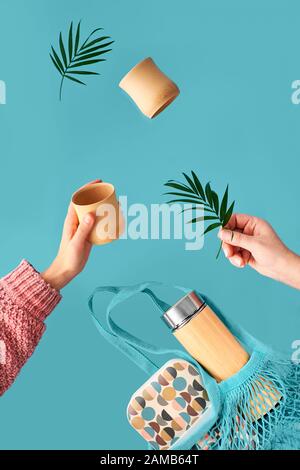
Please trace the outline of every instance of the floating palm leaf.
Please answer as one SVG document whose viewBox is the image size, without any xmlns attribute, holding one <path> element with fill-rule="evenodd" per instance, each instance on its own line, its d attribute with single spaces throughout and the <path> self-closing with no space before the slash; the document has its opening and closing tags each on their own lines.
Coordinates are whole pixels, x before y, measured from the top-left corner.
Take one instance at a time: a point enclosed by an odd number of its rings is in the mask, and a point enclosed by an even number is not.
<svg viewBox="0 0 300 470">
<path fill-rule="evenodd" d="M 95 75 L 100 75 L 97 73 L 92 71 L 84 70 L 81 67 L 90 65 L 105 61 L 105 59 L 100 57 L 112 50 L 106 48 L 115 42 L 106 40 L 112 39 L 108 36 L 102 36 L 91 39 L 97 32 L 104 28 L 98 28 L 93 31 L 84 42 L 80 45 L 81 40 L 80 36 L 81 30 L 81 22 L 78 23 L 75 36 L 73 32 L 73 22 L 72 22 L 69 29 L 67 48 L 63 41 L 62 32 L 59 36 L 59 47 L 60 53 L 59 55 L 51 45 L 52 54 L 50 52 L 50 57 L 55 67 L 61 76 L 61 80 L 59 96 L 61 101 L 64 80 L 67 79 L 82 85 L 86 85 L 86 84 L 74 76 Z"/>
<path fill-rule="evenodd" d="M 183 174 L 185 181 L 183 182 L 172 180 L 170 180 L 164 185 L 176 191 L 164 193 L 168 195 L 177 196 L 175 199 L 168 201 L 169 204 L 178 203 L 190 203 L 194 205 L 193 209 L 197 209 L 197 206 L 201 206 L 205 212 L 209 214 L 191 219 L 188 223 L 196 223 L 202 221 L 214 221 L 204 230 L 203 235 L 217 228 L 226 226 L 230 219 L 233 212 L 235 202 L 232 202 L 228 208 L 228 184 L 222 198 L 220 198 L 214 190 L 213 191 L 209 182 L 203 187 L 194 171 L 191 172 L 191 177 L 184 173 Z M 216 258 L 218 258 L 223 243 L 221 242 Z"/>
</svg>

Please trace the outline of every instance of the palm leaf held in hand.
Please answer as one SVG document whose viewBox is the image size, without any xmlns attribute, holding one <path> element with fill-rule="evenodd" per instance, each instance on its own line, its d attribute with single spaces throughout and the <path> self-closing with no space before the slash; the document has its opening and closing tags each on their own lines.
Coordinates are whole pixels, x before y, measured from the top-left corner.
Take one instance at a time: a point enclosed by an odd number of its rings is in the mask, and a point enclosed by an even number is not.
<svg viewBox="0 0 300 470">
<path fill-rule="evenodd" d="M 99 73 L 81 69 L 81 67 L 95 64 L 107 60 L 100 57 L 113 49 L 106 49 L 115 41 L 110 41 L 110 36 L 103 36 L 90 40 L 98 31 L 102 30 L 102 28 L 95 29 L 80 46 L 81 26 L 81 22 L 78 23 L 75 34 L 74 35 L 73 21 L 69 27 L 67 47 L 64 43 L 62 33 L 59 36 L 59 54 L 51 45 L 51 50 L 50 57 L 53 64 L 61 76 L 61 80 L 59 97 L 62 98 L 62 91 L 65 78 L 66 79 L 83 85 L 87 85 L 78 78 L 74 77 L 74 75 L 88 76 L 89 75 L 99 75 Z"/>
<path fill-rule="evenodd" d="M 208 215 L 193 218 L 188 223 L 196 223 L 202 221 L 214 221 L 204 229 L 203 235 L 219 227 L 225 227 L 229 221 L 233 212 L 235 202 L 234 201 L 228 206 L 228 184 L 222 198 L 219 198 L 218 194 L 213 190 L 209 181 L 204 187 L 201 183 L 198 177 L 194 171 L 192 171 L 190 176 L 184 173 L 183 174 L 185 181 L 180 181 L 170 180 L 164 185 L 173 190 L 164 194 L 175 196 L 178 198 L 168 201 L 169 204 L 176 203 L 189 203 L 194 204 L 193 210 L 197 208 L 197 206 L 201 206 Z M 216 257 L 218 258 L 222 245 L 222 241 Z M 186 211 L 190 209 L 182 209 Z"/>
</svg>

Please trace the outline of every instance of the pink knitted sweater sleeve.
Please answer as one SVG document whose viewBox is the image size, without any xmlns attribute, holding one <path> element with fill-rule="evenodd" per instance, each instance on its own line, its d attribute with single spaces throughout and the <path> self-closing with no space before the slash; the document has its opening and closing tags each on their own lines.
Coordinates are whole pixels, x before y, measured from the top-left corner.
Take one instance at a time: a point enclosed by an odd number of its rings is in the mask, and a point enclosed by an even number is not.
<svg viewBox="0 0 300 470">
<path fill-rule="evenodd" d="M 61 299 L 60 294 L 44 281 L 40 275 L 27 261 L 23 260 L 19 266 L 13 271 L 0 280 L 0 396 L 11 386 L 22 367 L 32 354 L 40 339 L 45 329 L 44 321 Z"/>
</svg>

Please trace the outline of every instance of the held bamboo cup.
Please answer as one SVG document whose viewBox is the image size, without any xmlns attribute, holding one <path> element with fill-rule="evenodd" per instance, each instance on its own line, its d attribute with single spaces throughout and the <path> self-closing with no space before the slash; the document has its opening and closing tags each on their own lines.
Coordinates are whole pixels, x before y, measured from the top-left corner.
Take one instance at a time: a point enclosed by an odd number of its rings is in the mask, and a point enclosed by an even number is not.
<svg viewBox="0 0 300 470">
<path fill-rule="evenodd" d="M 195 359 L 219 382 L 227 379 L 237 373 L 249 361 L 249 355 L 220 319 L 203 300 L 193 291 L 182 298 L 172 307 L 164 313 L 163 318 L 177 339 L 191 355 Z M 253 400 L 251 400 L 251 410 L 252 418 L 256 419 L 268 412 L 274 407 L 274 404 L 280 400 L 281 396 L 274 386 L 262 377 L 259 384 L 256 384 L 256 389 L 253 394 Z"/>
<path fill-rule="evenodd" d="M 147 117 L 152 118 L 156 117 L 163 110 L 179 95 L 180 91 L 176 84 L 167 77 L 157 66 L 151 58 L 146 58 L 130 70 L 121 81 L 119 85 L 133 100 L 139 108 Z"/>
<path fill-rule="evenodd" d="M 72 202 L 80 222 L 87 213 L 94 213 L 96 217 L 95 224 L 90 235 L 89 240 L 92 244 L 99 245 L 109 243 L 119 238 L 122 234 L 124 230 L 124 221 L 121 209 L 118 201 L 116 197 L 115 189 L 112 184 L 102 182 L 87 186 L 75 192 L 72 198 Z"/>
</svg>

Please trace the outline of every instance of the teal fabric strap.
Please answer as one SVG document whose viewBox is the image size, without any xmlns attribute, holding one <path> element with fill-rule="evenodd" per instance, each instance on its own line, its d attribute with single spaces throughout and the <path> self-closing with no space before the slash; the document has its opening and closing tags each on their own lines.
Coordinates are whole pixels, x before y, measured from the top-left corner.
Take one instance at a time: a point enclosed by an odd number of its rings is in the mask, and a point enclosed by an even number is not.
<svg viewBox="0 0 300 470">
<path fill-rule="evenodd" d="M 169 305 L 157 297 L 150 288 L 154 286 L 163 286 L 164 284 L 156 282 L 146 282 L 133 286 L 118 287 L 112 286 L 105 286 L 96 288 L 90 297 L 88 301 L 89 308 L 95 325 L 102 336 L 108 341 L 121 351 L 148 374 L 152 375 L 159 367 L 143 352 L 160 355 L 169 354 L 191 361 L 190 356 L 183 351 L 166 348 L 157 347 L 138 338 L 128 332 L 117 325 L 111 317 L 111 311 L 119 304 L 139 293 L 146 293 L 153 301 L 162 313 L 169 308 Z M 94 307 L 94 300 L 96 295 L 105 292 L 110 292 L 115 294 L 107 308 L 105 321 L 102 317 L 98 318 L 95 314 Z M 175 286 L 184 293 L 190 292 L 190 290 L 183 287 Z"/>
<path fill-rule="evenodd" d="M 141 368 L 148 374 L 153 375 L 158 368 L 158 366 L 140 351 L 130 344 L 125 341 L 124 339 L 113 333 L 98 319 L 94 312 L 94 299 L 97 294 L 105 292 L 111 292 L 117 294 L 120 290 L 120 288 L 111 286 L 97 287 L 89 298 L 88 303 L 92 319 L 99 333 L 110 343 L 118 349 Z"/>
</svg>

